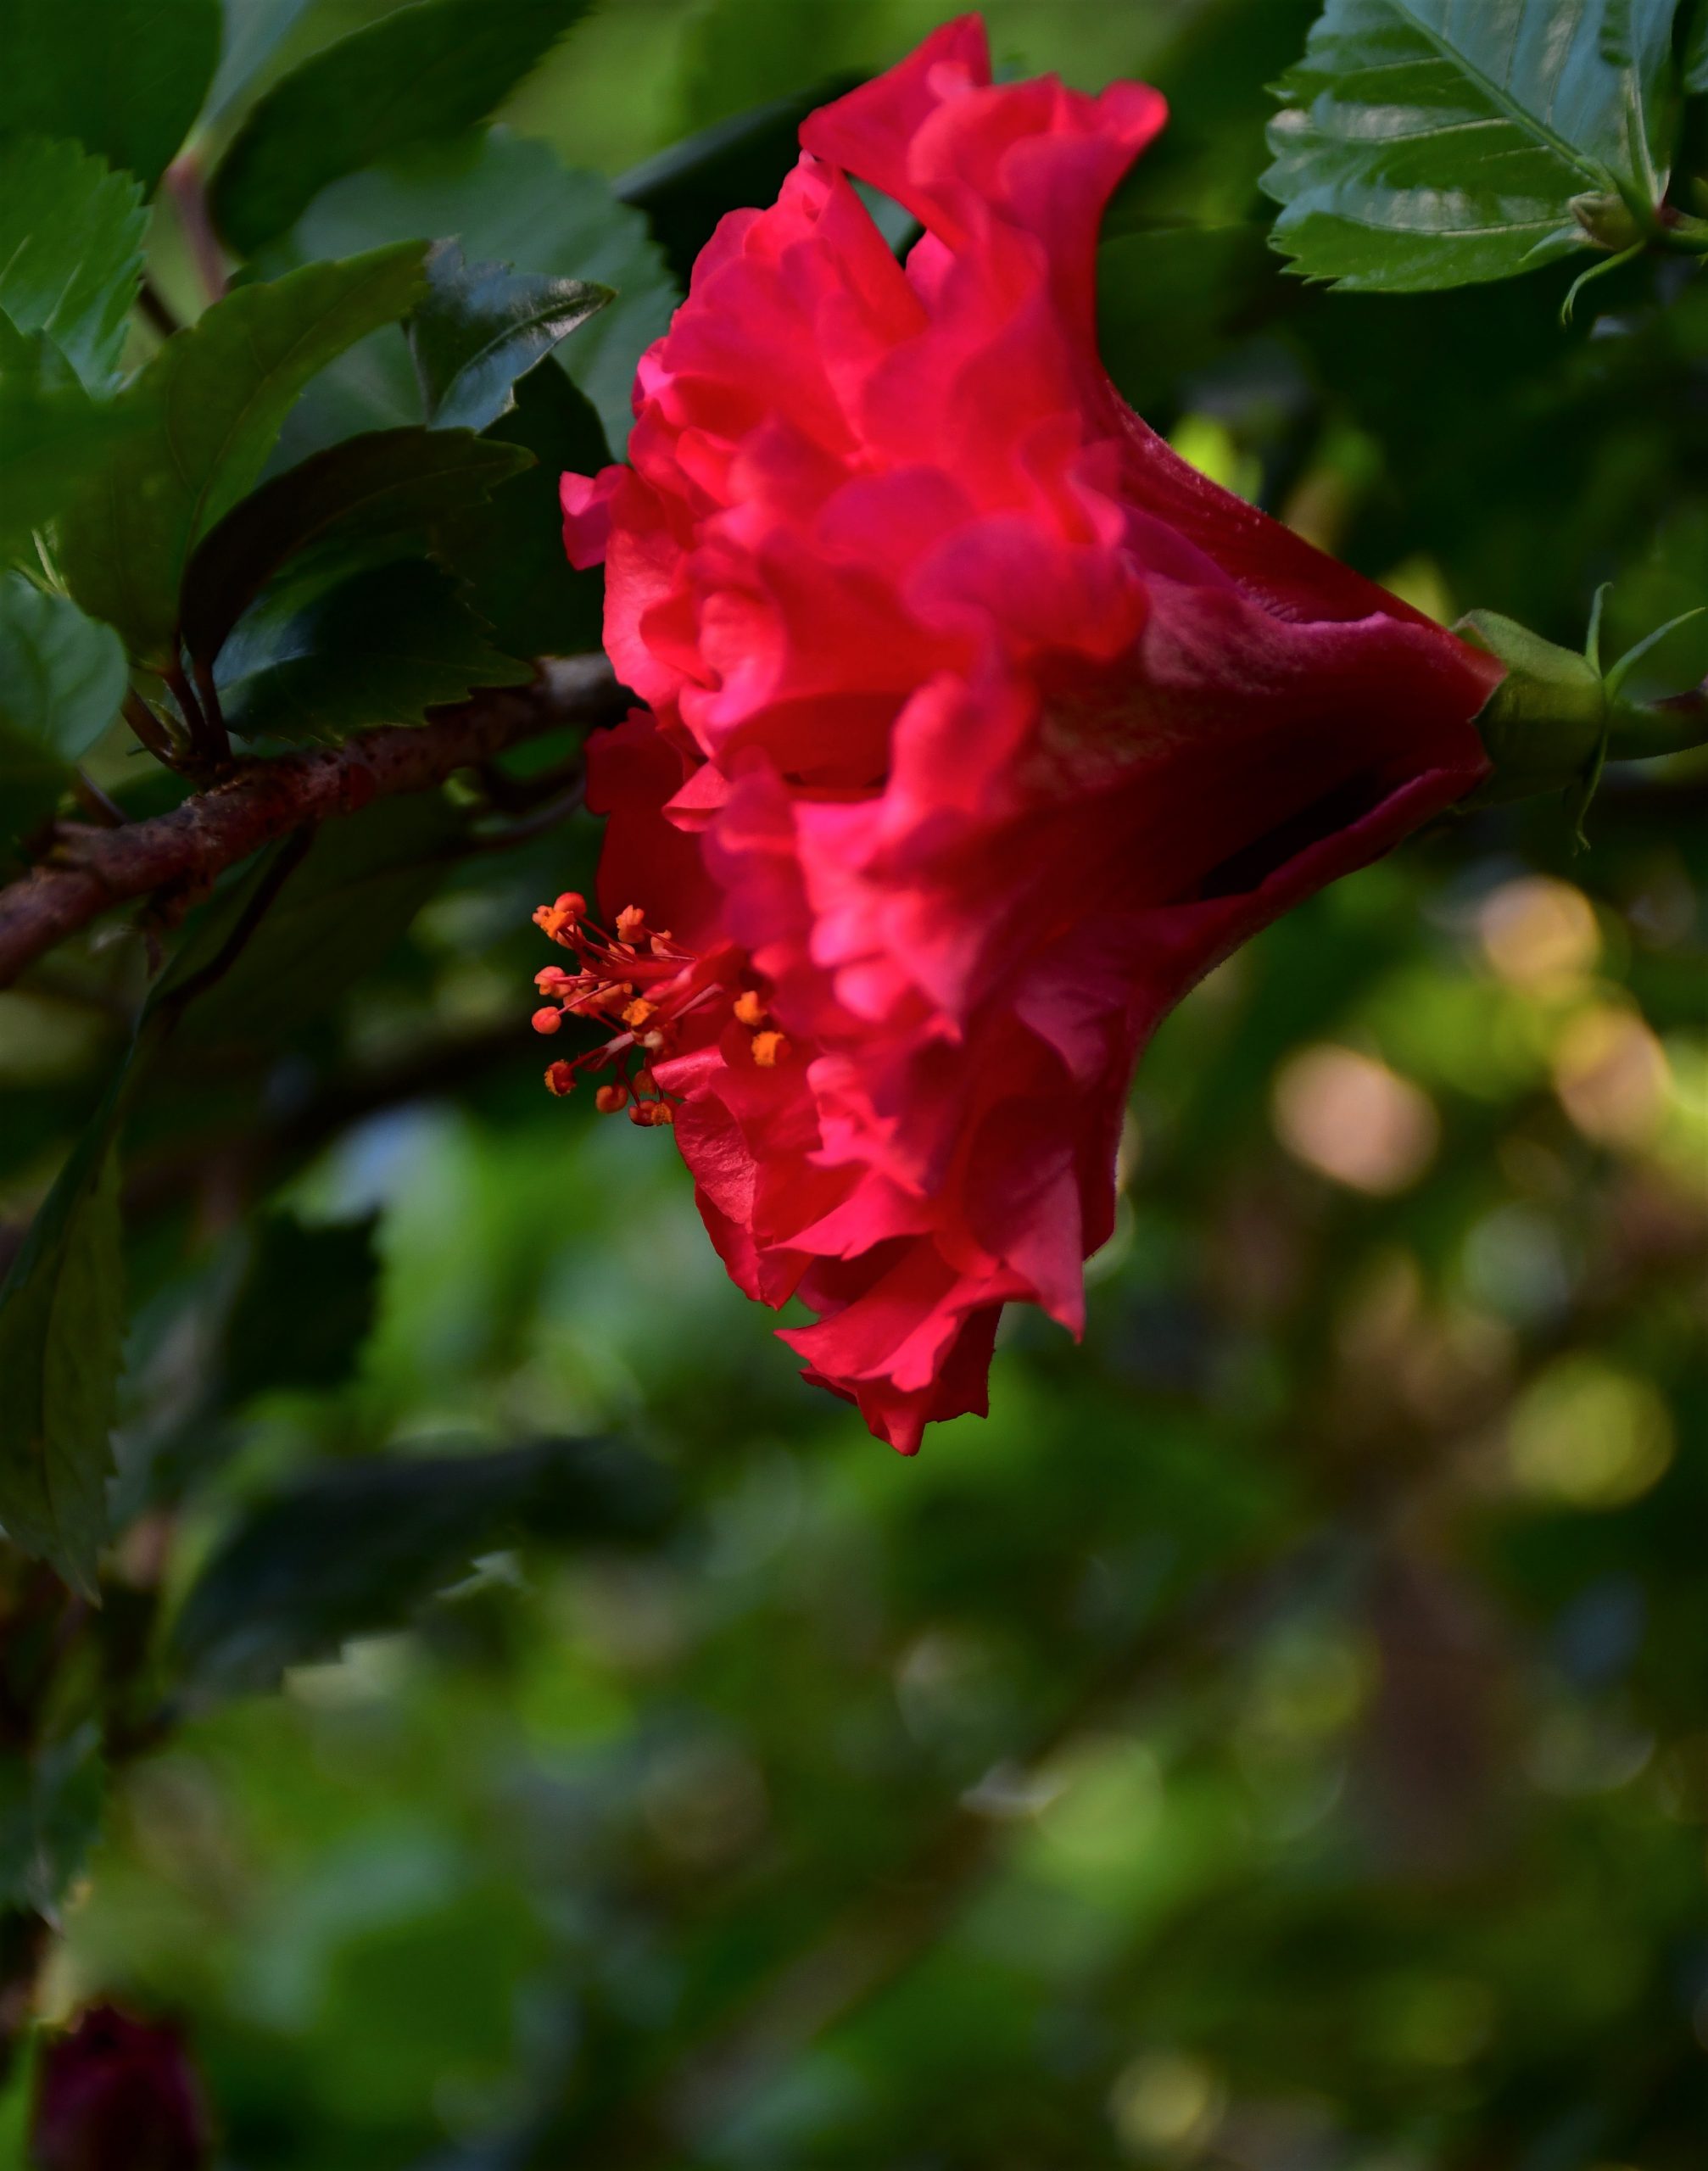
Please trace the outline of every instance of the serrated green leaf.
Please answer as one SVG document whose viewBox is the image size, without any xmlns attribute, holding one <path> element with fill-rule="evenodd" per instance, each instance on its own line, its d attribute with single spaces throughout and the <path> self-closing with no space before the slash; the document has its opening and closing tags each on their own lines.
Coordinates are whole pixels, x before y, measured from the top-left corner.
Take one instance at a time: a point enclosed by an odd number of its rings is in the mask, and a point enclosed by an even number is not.
<svg viewBox="0 0 1708 2171">
<path fill-rule="evenodd" d="M 0 0 L 0 135 L 29 134 L 74 138 L 151 187 L 186 137 L 214 74 L 220 42 L 220 0 Z"/>
<path fill-rule="evenodd" d="M 314 373 L 364 335 L 405 315 L 421 293 L 422 248 L 405 243 L 343 262 L 313 265 L 275 282 L 239 289 L 171 339 L 114 405 L 146 419 L 146 427 L 109 463 L 98 483 L 81 495 L 63 523 L 61 558 L 71 589 L 91 613 L 118 627 L 140 659 L 157 667 L 172 661 L 181 578 L 193 546 L 253 484 L 292 403 Z"/>
<path fill-rule="evenodd" d="M 353 1376 L 377 1312 L 381 1262 L 375 1240 L 377 1214 L 346 1223 L 306 1225 L 288 1214 L 269 1216 L 258 1229 L 253 1256 L 226 1330 L 225 1389 L 234 1403 L 277 1389 L 323 1391 L 342 1384 Z"/>
<path fill-rule="evenodd" d="M 87 1596 L 95 1594 L 98 1549 L 106 1536 L 105 1489 L 113 1469 L 110 1435 L 122 1349 L 124 1306 L 116 1142 L 125 1091 L 122 1075 L 53 1186 L 0 1291 L 0 1527 L 22 1549 L 47 1560 L 64 1579 Z"/>
<path fill-rule="evenodd" d="M 83 388 L 69 363 L 44 334 L 23 335 L 0 313 L 0 556 L 10 558 L 28 551 L 31 531 L 47 526 L 144 431 L 143 417 L 109 404 L 97 406 Z"/>
<path fill-rule="evenodd" d="M 1416 291 L 1504 277 L 1589 246 L 1571 206 L 1575 197 L 1627 195 L 1652 208 L 1663 196 L 1676 118 L 1671 42 L 1676 0 L 1560 0 L 1550 7 L 1510 0 L 1329 0 L 1301 62 L 1281 87 L 1289 105 L 1269 126 L 1275 161 L 1263 178 L 1265 189 L 1283 204 L 1274 241 L 1301 274 L 1361 290 Z"/>
<path fill-rule="evenodd" d="M 514 406 L 514 383 L 614 298 L 611 288 L 579 280 L 535 276 L 497 263 L 466 264 L 458 243 L 437 243 L 428 260 L 429 291 L 411 316 L 407 332 L 429 424 L 437 428 L 481 430 Z"/>
<path fill-rule="evenodd" d="M 632 390 L 639 358 L 667 326 L 679 293 L 641 212 L 617 202 L 602 176 L 567 170 L 548 146 L 496 130 L 444 146 L 426 147 L 380 170 L 350 176 L 323 192 L 281 248 L 284 262 L 341 255 L 412 234 L 457 237 L 469 258 L 511 264 L 523 273 L 591 281 L 614 289 L 617 299 L 581 327 L 557 354 L 563 369 L 592 400 L 615 454 L 620 457 L 632 421 Z M 312 433 L 295 441 L 294 457 L 357 430 L 423 419 L 412 363 L 402 337 L 389 332 L 365 343 L 323 379 L 292 425 Z"/>
<path fill-rule="evenodd" d="M 576 654 L 598 649 L 602 633 L 603 576 L 599 569 L 580 572 L 568 565 L 562 548 L 559 483 L 563 472 L 595 473 L 610 458 L 598 418 L 589 401 L 559 368 L 535 370 L 517 385 L 515 407 L 491 426 L 487 437 L 531 454 L 533 464 L 483 502 L 471 499 L 448 512 L 432 529 L 433 549 L 460 575 L 471 600 L 505 651 L 522 657 Z"/>
<path fill-rule="evenodd" d="M 246 254 L 287 230 L 325 185 L 382 161 L 413 144 L 459 131 L 481 121 L 538 63 L 589 4 L 580 0 L 419 0 L 314 54 L 260 98 L 233 141 L 212 181 L 209 200 L 218 227 L 235 248 Z"/>
<path fill-rule="evenodd" d="M 430 564 L 414 562 L 384 566 L 359 575 L 282 618 L 263 611 L 238 628 L 222 658 L 220 695 L 228 726 L 240 735 L 286 739 L 329 739 L 370 724 L 417 723 L 428 707 L 463 700 L 475 689 L 525 683 L 533 667 L 493 648 L 485 630 L 456 600 L 453 581 Z"/>
<path fill-rule="evenodd" d="M 528 451 L 484 440 L 466 431 L 408 427 L 350 438 L 276 477 L 241 501 L 203 541 L 189 563 L 182 589 L 181 631 L 191 655 L 211 665 L 242 613 L 282 566 L 301 553 L 334 539 L 349 543 L 425 527 L 436 519 L 477 505 L 532 462 Z"/>
<path fill-rule="evenodd" d="M 127 674 L 122 645 L 112 629 L 92 622 L 70 600 L 42 591 L 20 575 L 0 576 L 0 846 L 25 834 L 52 810 L 77 760 L 110 723 L 124 695 Z"/>
<path fill-rule="evenodd" d="M 64 1736 L 26 1752 L 12 1752 L 0 1758 L 0 1909 L 27 1910 L 52 1918 L 65 1891 L 80 1871 L 98 1831 L 105 1794 L 105 1773 L 98 1724 L 90 1720 Z"/>
<path fill-rule="evenodd" d="M 105 389 L 117 367 L 141 276 L 145 218 L 139 184 L 70 142 L 25 137 L 0 143 L 0 308 L 19 331 L 47 332 L 90 389 Z"/>
<path fill-rule="evenodd" d="M 334 1655 L 349 1638 L 406 1626 L 421 1607 L 466 1573 L 476 1558 L 511 1539 L 540 1532 L 596 1543 L 656 1536 L 670 1515 L 670 1492 L 661 1470 L 639 1455 L 595 1442 L 561 1440 L 480 1454 L 422 1456 L 325 1466 L 251 1512 L 215 1554 L 186 1601 L 175 1628 L 171 1654 L 193 1701 L 274 1687 L 287 1667 Z"/>
</svg>

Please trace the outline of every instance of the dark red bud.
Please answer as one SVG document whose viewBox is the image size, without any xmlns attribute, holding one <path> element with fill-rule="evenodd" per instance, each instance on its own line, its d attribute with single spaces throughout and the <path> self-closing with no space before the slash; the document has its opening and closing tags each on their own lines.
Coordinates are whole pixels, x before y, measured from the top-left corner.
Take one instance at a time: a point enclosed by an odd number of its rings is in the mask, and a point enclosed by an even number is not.
<svg viewBox="0 0 1708 2171">
<path fill-rule="evenodd" d="M 199 2084 L 181 2038 L 175 2029 L 137 2020 L 108 2005 L 87 2009 L 71 2031 L 50 2043 L 41 2061 L 30 2140 L 30 2171 L 204 2171 L 211 2161 L 211 2133 Z"/>
</svg>

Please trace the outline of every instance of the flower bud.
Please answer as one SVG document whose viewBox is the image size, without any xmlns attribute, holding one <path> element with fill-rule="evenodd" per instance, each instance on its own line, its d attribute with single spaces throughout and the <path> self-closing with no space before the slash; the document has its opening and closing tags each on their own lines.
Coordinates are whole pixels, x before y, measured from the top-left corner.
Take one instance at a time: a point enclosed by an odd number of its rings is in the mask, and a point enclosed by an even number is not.
<svg viewBox="0 0 1708 2171">
<path fill-rule="evenodd" d="M 203 2171 L 211 2162 L 211 2134 L 201 2090 L 181 2038 L 175 2029 L 133 2019 L 109 2005 L 86 2010 L 71 2032 L 50 2043 L 42 2060 L 31 2130 L 29 2162 L 34 2171 Z"/>
</svg>

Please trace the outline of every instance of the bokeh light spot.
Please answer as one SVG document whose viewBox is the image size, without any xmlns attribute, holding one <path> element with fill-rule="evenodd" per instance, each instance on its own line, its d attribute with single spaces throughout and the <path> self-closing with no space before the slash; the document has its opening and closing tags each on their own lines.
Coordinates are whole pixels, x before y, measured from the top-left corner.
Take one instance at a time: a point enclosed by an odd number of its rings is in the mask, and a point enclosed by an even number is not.
<svg viewBox="0 0 1708 2171">
<path fill-rule="evenodd" d="M 1283 1145 L 1296 1159 L 1339 1184 L 1379 1197 L 1400 1193 L 1421 1176 L 1433 1158 L 1439 1139 L 1439 1125 L 1432 1103 L 1421 1090 L 1373 1058 L 1345 1047 L 1325 1044 L 1304 1049 L 1288 1061 L 1276 1077 L 1273 1098 L 1274 1125 Z"/>
<path fill-rule="evenodd" d="M 1538 1378 L 1518 1403 L 1509 1426 L 1508 1451 L 1510 1472 L 1520 1488 L 1536 1496 L 1588 1509 L 1618 1506 L 1639 1498 L 1659 1481 L 1673 1459 L 1674 1438 L 1668 1407 L 1654 1387 L 1592 1356 L 1580 1353 L 1559 1359 Z"/>
</svg>

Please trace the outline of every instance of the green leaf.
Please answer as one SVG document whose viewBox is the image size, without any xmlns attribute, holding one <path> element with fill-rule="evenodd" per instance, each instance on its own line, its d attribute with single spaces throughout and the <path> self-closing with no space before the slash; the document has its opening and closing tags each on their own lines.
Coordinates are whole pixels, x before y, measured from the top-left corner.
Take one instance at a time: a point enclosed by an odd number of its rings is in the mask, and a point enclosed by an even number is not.
<svg viewBox="0 0 1708 2171">
<path fill-rule="evenodd" d="M 22 335 L 0 313 L 0 556 L 10 557 L 28 550 L 32 531 L 46 527 L 143 433 L 144 417 L 111 404 L 98 406 L 83 389 L 69 363 L 44 334 Z"/>
<path fill-rule="evenodd" d="M 53 1919 L 67 1888 L 77 1876 L 98 1832 L 105 1796 L 106 1778 L 98 1724 L 91 1721 L 28 1753 L 13 1753 L 0 1758 L 0 1909 L 27 1910 Z"/>
<path fill-rule="evenodd" d="M 42 1205 L 0 1292 L 0 1525 L 15 1544 L 49 1562 L 64 1578 L 88 1597 L 95 1594 L 97 1553 L 106 1534 L 105 1489 L 113 1469 L 110 1440 L 125 1318 L 116 1147 L 126 1074 L 122 1073 Z"/>
<path fill-rule="evenodd" d="M 667 1521 L 671 1498 L 661 1471 L 639 1456 L 600 1443 L 564 1439 L 482 1454 L 430 1455 L 327 1465 L 251 1512 L 215 1553 L 187 1599 L 174 1631 L 173 1655 L 193 1701 L 273 1688 L 287 1667 L 335 1655 L 349 1638 L 403 1627 L 423 1605 L 463 1576 L 479 1556 L 518 1537 L 540 1532 L 583 1542 L 646 1539 Z"/>
<path fill-rule="evenodd" d="M 325 1390 L 339 1386 L 353 1376 L 376 1314 L 381 1261 L 375 1241 L 377 1214 L 344 1224 L 305 1225 L 289 1214 L 276 1214 L 260 1223 L 250 1264 L 237 1299 L 226 1336 L 226 1392 L 234 1403 L 273 1390 Z"/>
<path fill-rule="evenodd" d="M 229 728 L 244 736 L 290 739 L 330 739 L 371 724 L 417 723 L 428 707 L 461 700 L 475 689 L 524 683 L 532 676 L 532 666 L 500 653 L 472 614 L 458 602 L 449 578 L 428 563 L 414 562 L 379 567 L 344 582 L 299 610 L 260 611 L 237 630 L 222 657 L 221 702 Z"/>
<path fill-rule="evenodd" d="M 220 36 L 220 0 L 0 0 L 0 51 L 6 63 L 0 75 L 0 135 L 27 134 L 74 137 L 117 168 L 128 169 L 150 189 L 180 146 L 197 115 L 217 63 Z"/>
<path fill-rule="evenodd" d="M 1705 6 L 1702 0 L 1697 0 L 1697 9 L 1684 54 L 1684 88 L 1691 95 L 1708 93 L 1708 6 Z"/>
<path fill-rule="evenodd" d="M 701 130 L 628 171 L 616 181 L 613 191 L 621 201 L 645 212 L 676 276 L 685 288 L 695 260 L 722 216 L 730 209 L 770 202 L 800 157 L 799 126 L 803 118 L 861 80 L 855 75 L 829 81 Z"/>
<path fill-rule="evenodd" d="M 324 825 L 246 947 L 219 981 L 191 1005 L 179 1028 L 180 1043 L 209 1046 L 259 1041 L 272 1046 L 336 1004 L 347 990 L 385 962 L 424 904 L 447 879 L 466 832 L 463 821 L 442 793 L 382 800 L 355 819 Z M 186 956 L 184 969 L 194 969 L 197 956 Z M 212 935 L 203 937 L 197 953 L 205 952 Z"/>
<path fill-rule="evenodd" d="M 0 846 L 25 834 L 50 812 L 70 779 L 72 766 L 111 723 L 125 693 L 126 673 L 122 645 L 110 628 L 93 622 L 68 599 L 48 594 L 16 574 L 0 576 Z"/>
<path fill-rule="evenodd" d="M 558 352 L 561 366 L 593 401 L 613 450 L 620 457 L 632 421 L 631 393 L 639 356 L 667 327 L 679 293 L 641 212 L 617 202 L 602 176 L 567 170 L 547 145 L 497 131 L 420 150 L 381 170 L 351 176 L 324 192 L 281 248 L 283 262 L 342 255 L 410 235 L 456 236 L 471 260 L 510 263 L 523 273 L 594 282 L 615 290 L 617 297 Z M 298 455 L 354 431 L 424 419 L 411 360 L 402 337 L 388 332 L 366 343 L 324 379 L 294 422 L 313 427 L 310 441 L 293 440 Z"/>
<path fill-rule="evenodd" d="M 223 35 L 217 72 L 207 97 L 203 126 L 222 116 L 241 99 L 310 5 L 310 0 L 223 0 Z"/>
<path fill-rule="evenodd" d="M 343 38 L 313 55 L 260 98 L 226 153 L 211 183 L 210 204 L 220 230 L 236 249 L 247 254 L 289 228 L 326 184 L 383 161 L 413 144 L 452 134 L 479 122 L 527 75 L 589 4 L 583 0 L 421 0 Z"/>
<path fill-rule="evenodd" d="M 487 441 L 464 431 L 414 427 L 350 438 L 273 478 L 237 505 L 199 545 L 187 570 L 182 590 L 181 631 L 191 655 L 211 665 L 243 611 L 283 565 L 305 551 L 334 539 L 347 543 L 407 533 L 478 503 L 532 463 L 528 451 Z"/>
<path fill-rule="evenodd" d="M 456 241 L 437 243 L 428 260 L 429 292 L 410 318 L 409 337 L 427 418 L 433 427 L 481 430 L 514 405 L 514 383 L 613 299 L 611 289 L 582 281 L 527 276 L 497 262 L 466 265 Z"/>
<path fill-rule="evenodd" d="M 402 243 L 344 262 L 310 265 L 277 282 L 240 289 L 206 312 L 193 328 L 173 337 L 114 405 L 147 418 L 147 427 L 79 499 L 63 525 L 61 556 L 72 589 L 92 613 L 118 627 L 140 659 L 157 667 L 172 661 L 181 577 L 195 544 L 252 485 L 292 404 L 313 374 L 366 333 L 407 313 L 421 291 L 421 247 Z"/>
<path fill-rule="evenodd" d="M 70 142 L 29 137 L 0 143 L 0 308 L 20 332 L 46 332 L 91 389 L 104 389 L 117 366 L 140 280 L 145 218 L 139 185 Z"/>
<path fill-rule="evenodd" d="M 599 420 L 589 403 L 559 368 L 535 370 L 518 384 L 514 408 L 492 425 L 486 438 L 531 454 L 534 463 L 482 503 L 472 499 L 449 511 L 431 530 L 434 550 L 460 573 L 474 606 L 490 625 L 499 646 L 517 656 L 571 655 L 598 649 L 602 634 L 603 573 L 598 569 L 580 572 L 568 565 L 562 547 L 559 483 L 563 472 L 595 473 L 609 458 Z"/>
<path fill-rule="evenodd" d="M 1281 87 L 1290 104 L 1269 126 L 1274 162 L 1263 184 L 1283 205 L 1274 240 L 1300 274 L 1361 290 L 1416 291 L 1507 276 L 1589 245 L 1572 209 L 1574 198 L 1626 196 L 1652 209 L 1663 196 L 1675 117 L 1670 42 L 1677 0 L 1330 0 L 1298 65 Z"/>
</svg>

